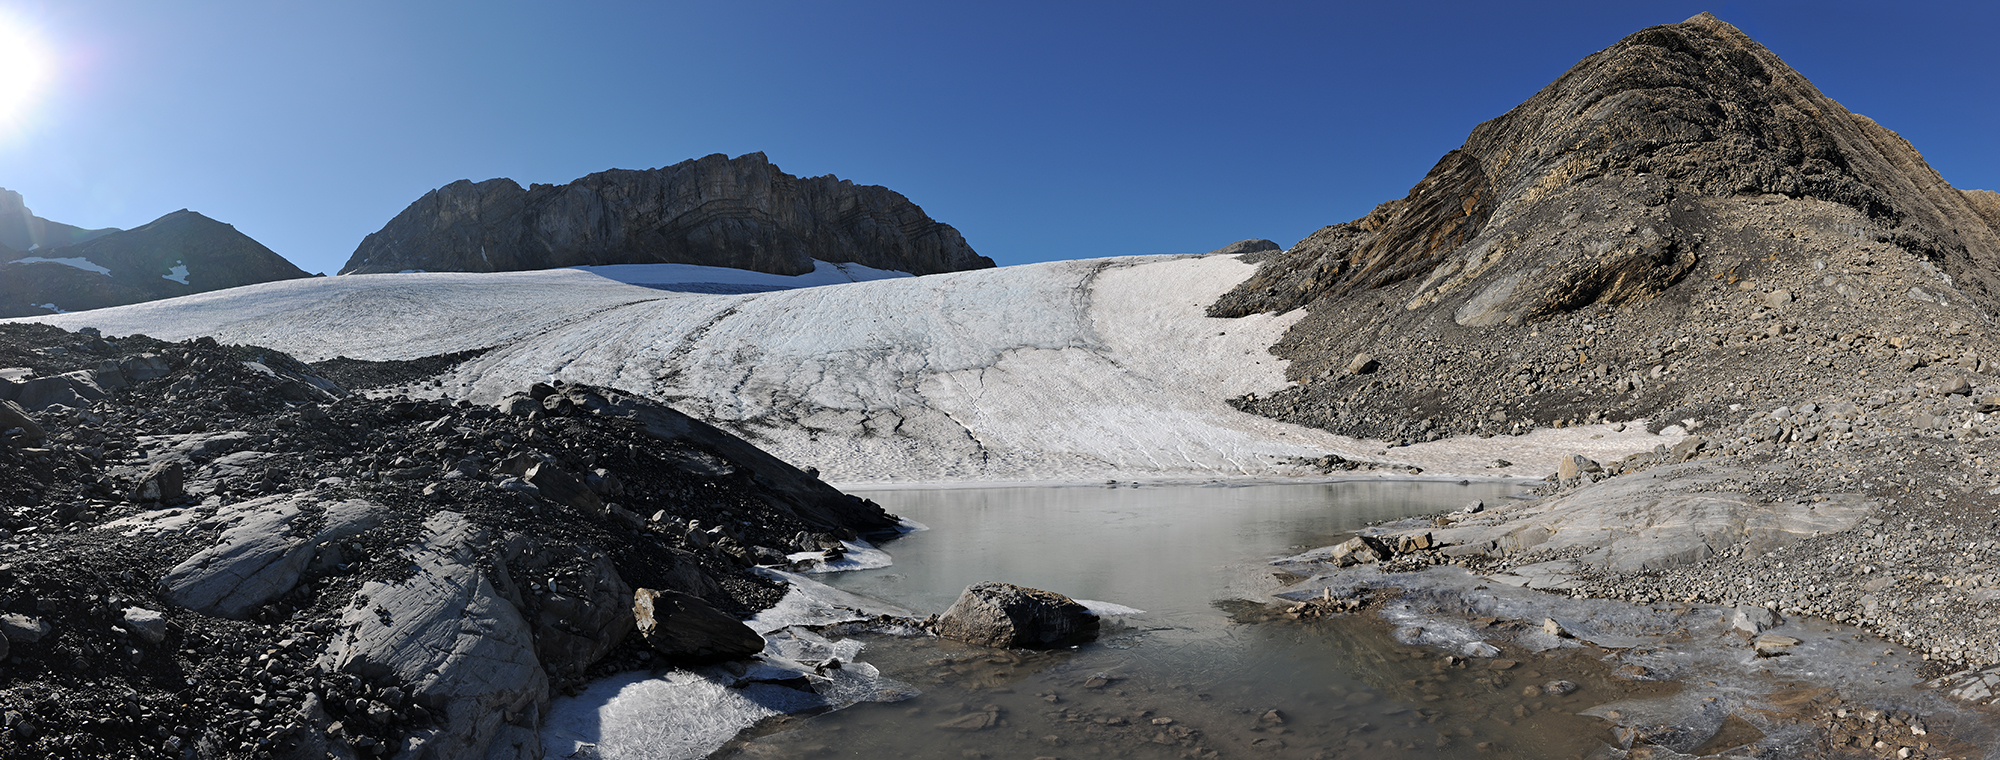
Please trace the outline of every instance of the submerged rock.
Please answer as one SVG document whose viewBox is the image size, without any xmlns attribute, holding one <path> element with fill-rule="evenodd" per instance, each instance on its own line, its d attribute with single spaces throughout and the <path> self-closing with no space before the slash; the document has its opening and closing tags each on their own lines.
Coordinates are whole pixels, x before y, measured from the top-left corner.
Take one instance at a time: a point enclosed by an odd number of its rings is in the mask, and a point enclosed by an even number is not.
<svg viewBox="0 0 2000 760">
<path fill-rule="evenodd" d="M 1096 636 L 1100 624 L 1097 616 L 1071 598 L 1057 593 L 996 582 L 982 582 L 968 587 L 959 598 L 939 619 L 937 630 L 940 636 L 983 646 L 1041 648 L 1061 646 L 1089 641 Z"/>
</svg>

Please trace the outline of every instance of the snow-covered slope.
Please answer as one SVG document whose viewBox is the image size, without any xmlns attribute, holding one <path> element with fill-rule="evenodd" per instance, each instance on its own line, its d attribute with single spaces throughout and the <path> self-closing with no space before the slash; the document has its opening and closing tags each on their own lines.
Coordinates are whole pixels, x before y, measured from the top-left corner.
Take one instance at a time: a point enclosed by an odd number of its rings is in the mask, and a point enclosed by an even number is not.
<svg viewBox="0 0 2000 760">
<path fill-rule="evenodd" d="M 210 334 L 223 341 L 268 345 L 310 360 L 327 358 L 402 359 L 477 348 L 494 349 L 448 375 L 439 393 L 490 402 L 531 382 L 558 378 L 642 392 L 736 431 L 783 458 L 842 482 L 1182 478 L 1300 474 L 1286 459 L 1326 454 L 1414 462 L 1432 471 L 1536 476 L 1552 468 L 1556 453 L 1574 450 L 1604 456 L 1651 448 L 1660 437 L 1577 427 L 1520 438 L 1452 440 L 1394 450 L 1237 412 L 1225 399 L 1285 387 L 1283 363 L 1265 351 L 1300 314 L 1210 320 L 1202 309 L 1254 270 L 1230 255 L 1083 260 L 742 294 L 676 293 L 658 281 L 641 288 L 585 271 L 365 275 L 279 282 L 126 307 L 36 319 L 69 328 L 96 326 L 111 336 L 139 332 L 171 340 Z M 1496 454 L 1524 465 L 1503 473 L 1482 470 Z M 694 271 L 667 275 L 700 283 L 719 273 Z"/>
</svg>

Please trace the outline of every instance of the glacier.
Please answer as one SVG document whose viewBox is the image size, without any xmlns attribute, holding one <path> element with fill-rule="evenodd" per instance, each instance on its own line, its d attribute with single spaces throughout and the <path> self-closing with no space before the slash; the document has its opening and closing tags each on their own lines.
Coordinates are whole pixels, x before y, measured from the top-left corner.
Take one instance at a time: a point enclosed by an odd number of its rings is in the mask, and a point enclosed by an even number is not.
<svg viewBox="0 0 2000 760">
<path fill-rule="evenodd" d="M 1116 257 L 1052 262 L 918 277 L 829 263 L 800 278 L 686 265 L 591 267 L 524 272 L 376 274 L 280 281 L 102 310 L 22 318 L 69 328 L 96 327 L 108 335 L 142 333 L 171 341 L 201 336 L 277 348 L 309 362 L 336 357 L 391 361 L 475 349 L 491 349 L 443 375 L 441 387 L 405 388 L 399 392 L 492 402 L 533 382 L 557 380 L 607 386 L 664 400 L 841 485 L 967 482 L 1033 483 L 1281 477 L 1309 474 L 1291 460 L 1326 455 L 1413 465 L 1427 477 L 1493 476 L 1484 466 L 1497 456 L 1518 464 L 1509 473 L 1545 473 L 1563 453 L 1611 459 L 1677 440 L 1678 428 L 1648 435 L 1642 427 L 1576 426 L 1515 437 L 1449 439 L 1395 449 L 1236 411 L 1226 399 L 1287 388 L 1284 362 L 1267 351 L 1303 312 L 1224 319 L 1207 318 L 1204 308 L 1256 269 L 1232 255 Z M 726 284 L 751 292 L 676 289 L 676 283 Z M 1408 468 L 1377 471 L 1408 478 Z"/>
</svg>

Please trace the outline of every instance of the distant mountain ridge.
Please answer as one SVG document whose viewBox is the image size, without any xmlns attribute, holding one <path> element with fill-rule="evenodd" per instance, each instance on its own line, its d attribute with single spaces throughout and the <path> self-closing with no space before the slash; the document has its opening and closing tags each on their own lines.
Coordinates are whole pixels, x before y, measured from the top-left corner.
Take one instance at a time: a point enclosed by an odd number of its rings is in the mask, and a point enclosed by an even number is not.
<svg viewBox="0 0 2000 760">
<path fill-rule="evenodd" d="M 27 251 L 71 245 L 119 231 L 119 228 L 86 229 L 41 218 L 26 207 L 23 194 L 0 187 L 0 248 Z"/>
<path fill-rule="evenodd" d="M 933 220 L 903 195 L 879 186 L 860 185 L 829 175 L 804 179 L 784 173 L 759 152 L 731 158 L 720 153 L 651 170 L 605 170 L 562 185 L 533 185 L 525 189 L 510 179 L 460 180 L 426 194 L 362 242 L 340 273 L 391 273 L 411 270 L 480 272 L 519 271 L 584 265 L 672 263 L 739 268 L 787 276 L 813 272 L 814 260 L 923 274 L 993 267 L 993 261 L 976 253 L 952 226 Z"/>
<path fill-rule="evenodd" d="M 30 316 L 117 306 L 272 281 L 312 276 L 232 226 L 183 208 L 132 230 L 112 230 L 71 245 L 23 250 L 10 247 L 0 251 L 0 317 Z M 54 222 L 44 229 L 78 229 Z"/>
</svg>

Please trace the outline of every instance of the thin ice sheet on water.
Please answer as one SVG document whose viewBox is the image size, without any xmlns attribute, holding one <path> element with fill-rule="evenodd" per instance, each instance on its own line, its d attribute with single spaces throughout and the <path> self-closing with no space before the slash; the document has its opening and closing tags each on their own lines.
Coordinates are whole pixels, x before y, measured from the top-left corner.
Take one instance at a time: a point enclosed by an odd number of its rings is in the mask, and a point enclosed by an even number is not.
<svg viewBox="0 0 2000 760">
<path fill-rule="evenodd" d="M 672 671 L 659 675 L 643 672 L 628 673 L 597 681 L 576 696 L 554 700 L 542 733 L 545 755 L 552 758 L 601 758 L 605 760 L 686 760 L 708 756 L 743 729 L 771 716 L 823 707 L 827 701 L 818 694 L 759 682 L 732 689 L 729 679 L 706 673 Z"/>
<path fill-rule="evenodd" d="M 828 586 L 804 575 L 768 568 L 757 568 L 758 573 L 790 583 L 790 590 L 777 604 L 746 621 L 748 626 L 762 634 L 797 625 L 822 625 L 861 620 L 877 615 L 909 617 L 912 613 L 899 607 Z"/>
<path fill-rule="evenodd" d="M 1084 599 L 1076 599 L 1074 600 L 1099 617 L 1122 616 L 1126 615 L 1143 614 L 1145 610 L 1103 601 Z"/>
</svg>

